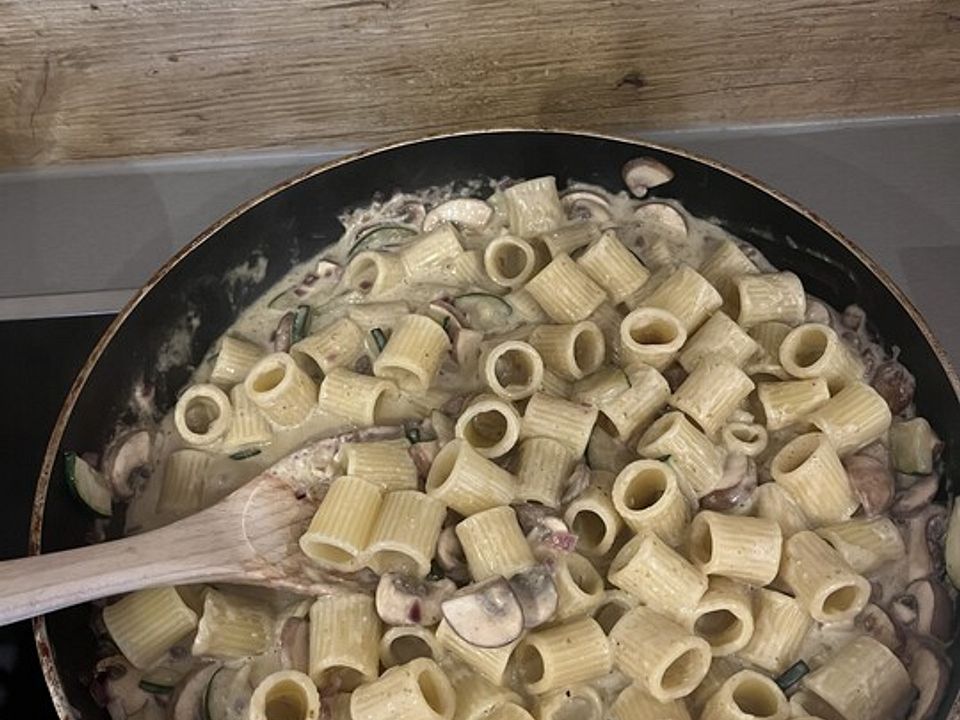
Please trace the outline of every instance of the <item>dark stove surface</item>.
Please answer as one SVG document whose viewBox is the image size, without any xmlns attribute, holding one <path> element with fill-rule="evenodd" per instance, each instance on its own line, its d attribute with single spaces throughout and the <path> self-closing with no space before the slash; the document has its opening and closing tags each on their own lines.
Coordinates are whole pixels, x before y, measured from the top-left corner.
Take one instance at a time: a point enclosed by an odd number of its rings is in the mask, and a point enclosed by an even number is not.
<svg viewBox="0 0 960 720">
<path fill-rule="evenodd" d="M 4 470 L 2 479 L 5 502 L 0 503 L 0 560 L 24 556 L 27 549 L 29 521 L 36 481 L 48 437 L 69 387 L 89 352 L 111 319 L 110 315 L 89 316 L 0 322 L 0 395 L 5 401 L 0 417 L 0 465 Z M 56 718 L 38 663 L 30 622 L 0 628 L 0 718 L 26 718 L 45 720 Z"/>
</svg>

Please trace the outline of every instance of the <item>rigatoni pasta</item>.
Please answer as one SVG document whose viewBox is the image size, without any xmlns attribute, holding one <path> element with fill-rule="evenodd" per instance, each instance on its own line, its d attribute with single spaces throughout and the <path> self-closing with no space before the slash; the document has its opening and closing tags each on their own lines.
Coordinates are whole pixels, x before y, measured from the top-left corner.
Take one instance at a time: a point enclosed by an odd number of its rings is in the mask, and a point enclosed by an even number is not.
<svg viewBox="0 0 960 720">
<path fill-rule="evenodd" d="M 648 282 L 654 286 L 649 293 L 644 295 L 638 304 L 643 307 L 653 307 L 667 311 L 679 320 L 686 333 L 693 333 L 713 313 L 721 307 L 723 301 L 716 289 L 696 271 L 687 265 L 681 265 L 662 278 L 657 284 L 652 277 Z M 641 292 L 645 291 L 647 287 L 642 287 Z"/>
<path fill-rule="evenodd" d="M 474 514 L 456 525 L 456 534 L 460 541 L 472 578 L 479 582 L 498 575 L 508 577 L 533 565 L 535 561 L 533 554 L 520 529 L 514 510 L 509 507 L 497 507 Z"/>
<path fill-rule="evenodd" d="M 541 325 L 530 334 L 529 342 L 539 353 L 546 367 L 566 380 L 578 380 L 594 372 L 603 364 L 605 357 L 604 339 L 598 327 L 589 320 L 573 324 L 559 325 Z"/>
<path fill-rule="evenodd" d="M 858 518 L 834 525 L 819 528 L 816 532 L 829 543 L 855 572 L 866 575 L 889 563 L 895 562 L 906 555 L 905 543 L 899 530 L 889 517 L 877 517 L 875 518 Z"/>
<path fill-rule="evenodd" d="M 717 311 L 691 336 L 678 357 L 679 364 L 688 372 L 692 372 L 703 359 L 709 357 L 727 362 L 741 368 L 758 350 L 758 343 L 722 311 Z"/>
<path fill-rule="evenodd" d="M 511 450 L 519 439 L 521 422 L 520 414 L 511 403 L 492 395 L 482 395 L 473 399 L 463 411 L 455 423 L 455 435 L 469 444 L 479 454 L 488 458 L 498 458 Z"/>
<path fill-rule="evenodd" d="M 451 684 L 442 670 L 434 661 L 424 658 L 418 658 L 406 664 L 390 668 L 380 678 L 359 687 L 352 694 L 350 708 L 352 720 L 452 720 L 456 704 L 456 699 Z"/>
<path fill-rule="evenodd" d="M 643 285 L 650 276 L 649 272 L 632 252 L 626 248 L 613 231 L 606 231 L 577 258 L 577 263 L 598 285 L 604 289 L 613 303 L 620 303 Z"/>
<path fill-rule="evenodd" d="M 234 385 L 238 383 L 242 383 L 249 371 L 265 353 L 261 346 L 230 336 L 225 336 L 221 339 L 216 359 L 215 359 L 210 374 L 210 381 L 220 385 Z"/>
<path fill-rule="evenodd" d="M 174 411 L 174 425 L 183 442 L 192 447 L 206 447 L 220 441 L 229 429 L 232 421 L 232 407 L 229 399 L 225 392 L 214 384 L 200 384 L 189 387 L 178 399 Z"/>
<path fill-rule="evenodd" d="M 771 519 L 729 516 L 706 509 L 695 516 L 690 527 L 689 554 L 695 565 L 707 575 L 719 575 L 757 586 L 764 586 L 770 583 L 777 575 L 781 557 L 782 534 L 779 525 Z"/>
<path fill-rule="evenodd" d="M 599 421 L 602 425 L 607 425 L 611 434 L 626 442 L 637 433 L 646 430 L 658 413 L 665 407 L 670 396 L 670 388 L 665 378 L 655 368 L 641 363 L 631 365 L 630 386 L 615 395 L 600 399 L 596 404 L 600 414 Z"/>
<path fill-rule="evenodd" d="M 529 343 L 515 340 L 501 342 L 488 349 L 481 358 L 480 363 L 482 377 L 493 393 L 508 400 L 519 400 L 533 395 L 542 385 L 544 374 L 543 361 L 539 354 Z"/>
<path fill-rule="evenodd" d="M 320 411 L 342 417 L 347 421 L 359 425 L 373 425 L 378 418 L 384 397 L 396 387 L 389 381 L 357 373 L 341 368 L 335 368 L 326 375 L 320 387 L 318 405 Z"/>
<path fill-rule="evenodd" d="M 371 531 L 364 557 L 365 564 L 377 573 L 396 572 L 418 577 L 426 576 L 430 572 L 431 562 L 447 508 L 435 498 L 414 490 L 400 490 L 387 493 L 383 499 L 376 521 Z"/>
<path fill-rule="evenodd" d="M 613 668 L 613 651 L 602 629 L 592 618 L 585 617 L 531 633 L 521 642 L 516 651 L 516 662 L 521 682 L 531 693 L 542 694 L 563 686 L 592 679 L 606 674 Z"/>
<path fill-rule="evenodd" d="M 105 626 L 119 649 L 135 667 L 143 669 L 153 665 L 179 640 L 197 627 L 198 619 L 196 613 L 185 604 L 173 586 L 142 590 L 132 593 L 105 607 L 102 614 Z"/>
<path fill-rule="evenodd" d="M 651 425 L 641 437 L 638 443 L 637 452 L 644 458 L 668 458 L 679 474 L 679 478 L 694 497 L 702 497 L 716 489 L 723 475 L 722 456 L 718 448 L 680 412 L 671 412 L 662 416 Z"/>
<path fill-rule="evenodd" d="M 411 458 L 406 444 L 393 441 L 379 441 L 381 442 L 347 443 L 341 451 L 344 474 L 371 482 L 386 491 L 417 489 L 417 470 Z"/>
<path fill-rule="evenodd" d="M 309 676 L 319 688 L 331 685 L 343 690 L 350 691 L 377 678 L 379 669 L 379 645 L 381 626 L 372 598 L 362 594 L 339 594 L 316 598 L 309 611 L 310 626 L 309 647 Z"/>
<path fill-rule="evenodd" d="M 606 298 L 606 294 L 568 255 L 556 255 L 550 263 L 527 283 L 526 289 L 534 298 L 548 316 L 556 323 L 575 323 L 587 319 L 600 305 Z"/>
<path fill-rule="evenodd" d="M 867 580 L 854 572 L 841 556 L 822 539 L 810 531 L 803 531 L 795 534 L 784 543 L 782 564 L 780 572 L 782 579 L 813 619 L 824 623 L 848 620 L 856 616 L 868 602 L 871 590 Z"/>
<path fill-rule="evenodd" d="M 755 718 L 768 718 L 772 720 L 787 720 L 790 716 L 789 704 L 781 689 L 770 678 L 751 670 L 743 670 L 727 679 L 707 702 L 700 716 L 701 720 L 751 720 Z"/>
<path fill-rule="evenodd" d="M 802 284 L 797 276 L 789 271 L 780 273 L 745 274 L 735 278 L 734 283 L 736 293 L 731 296 L 731 315 L 741 327 L 750 328 L 758 324 L 773 321 L 795 326 L 803 321 L 806 309 L 806 298 Z"/>
<path fill-rule="evenodd" d="M 810 413 L 825 404 L 831 397 L 826 380 L 819 378 L 802 380 L 790 380 L 778 382 L 762 382 L 757 385 L 757 396 L 763 412 L 767 428 L 771 430 L 779 430 L 801 421 Z"/>
<path fill-rule="evenodd" d="M 674 393 L 669 402 L 674 407 L 682 411 L 695 422 L 709 437 L 714 437 L 735 410 L 754 388 L 754 384 L 744 372 L 731 363 L 721 360 L 708 359 L 700 362 Z"/>
<path fill-rule="evenodd" d="M 258 655 L 265 651 L 273 639 L 274 618 L 266 606 L 237 596 L 207 588 L 204 594 L 203 609 L 192 648 L 194 654 L 226 659 L 232 659 Z"/>
<path fill-rule="evenodd" d="M 567 445 L 548 437 L 529 437 L 520 444 L 515 461 L 516 486 L 515 497 L 520 500 L 537 502 L 552 508 L 558 507 L 574 462 L 575 454 Z"/>
<path fill-rule="evenodd" d="M 708 589 L 701 598 L 693 612 L 693 632 L 709 642 L 713 656 L 726 656 L 741 650 L 752 638 L 754 631 L 754 622 L 752 602 L 752 593 L 750 587 L 724 577 L 718 576 L 710 578 Z"/>
<path fill-rule="evenodd" d="M 737 652 L 738 656 L 753 665 L 773 674 L 780 674 L 797 658 L 802 644 L 813 622 L 810 616 L 798 600 L 788 595 L 769 588 L 759 588 L 753 592 L 753 632 L 748 643 Z"/>
<path fill-rule="evenodd" d="M 414 391 L 424 391 L 431 385 L 450 346 L 449 338 L 439 323 L 428 317 L 420 315 L 409 315 L 402 319 L 373 363 L 373 375 L 393 381 L 402 389 Z"/>
<path fill-rule="evenodd" d="M 453 440 L 442 448 L 432 463 L 426 480 L 425 489 L 428 494 L 463 515 L 469 515 L 507 504 L 516 496 L 516 480 L 512 475 L 481 455 L 463 440 Z"/>
<path fill-rule="evenodd" d="M 596 408 L 574 403 L 542 393 L 536 393 L 530 398 L 525 409 L 521 426 L 521 438 L 547 437 L 566 445 L 575 455 L 581 455 L 585 452 L 588 441 L 598 413 Z"/>
<path fill-rule="evenodd" d="M 358 325 L 348 318 L 344 317 L 337 320 L 315 333 L 304 338 L 291 346 L 291 356 L 305 364 L 308 360 L 317 366 L 321 373 L 325 374 L 338 367 L 352 367 L 364 351 L 364 333 Z"/>
<path fill-rule="evenodd" d="M 864 372 L 863 362 L 840 339 L 836 332 L 829 327 L 816 323 L 807 323 L 794 328 L 782 339 L 778 351 L 778 357 L 783 368 L 794 377 L 803 378 L 818 378 L 826 381 L 832 394 L 838 391 L 845 386 L 862 379 Z"/>
<path fill-rule="evenodd" d="M 643 363 L 661 371 L 670 364 L 687 340 L 687 330 L 676 316 L 664 309 L 651 307 L 641 307 L 634 310 L 622 320 L 620 334 L 620 350 L 622 360 L 628 365 L 632 363 Z"/>
<path fill-rule="evenodd" d="M 638 460 L 626 466 L 617 476 L 612 488 L 611 497 L 613 505 L 627 526 L 636 533 L 654 533 L 670 546 L 679 546 L 690 518 L 688 502 L 681 492 L 675 472 L 665 463 L 655 460 Z"/>
<path fill-rule="evenodd" d="M 611 486 L 599 477 L 603 471 L 592 471 L 593 479 L 587 489 L 569 503 L 564 514 L 564 518 L 571 531 L 577 535 L 577 550 L 590 557 L 601 557 L 611 550 L 623 524 L 622 519 L 615 506 L 611 496 Z"/>
<path fill-rule="evenodd" d="M 882 436 L 891 425 L 892 417 L 888 404 L 880 394 L 870 386 L 862 382 L 854 382 L 845 387 L 827 402 L 809 414 L 806 418 L 827 436 L 838 453 L 842 456 L 854 451 L 872 442 Z"/>
<path fill-rule="evenodd" d="M 338 570 L 358 570 L 361 554 L 365 551 L 382 502 L 382 492 L 378 486 L 365 480 L 343 476 L 333 481 L 304 535 L 299 539 L 300 546 L 305 555 L 318 564 Z"/>
<path fill-rule="evenodd" d="M 807 433 L 796 438 L 783 447 L 771 461 L 771 476 L 794 499 L 801 510 L 814 526 L 842 521 L 850 517 L 858 507 L 859 503 L 833 445 L 828 437 L 821 433 Z"/>
</svg>

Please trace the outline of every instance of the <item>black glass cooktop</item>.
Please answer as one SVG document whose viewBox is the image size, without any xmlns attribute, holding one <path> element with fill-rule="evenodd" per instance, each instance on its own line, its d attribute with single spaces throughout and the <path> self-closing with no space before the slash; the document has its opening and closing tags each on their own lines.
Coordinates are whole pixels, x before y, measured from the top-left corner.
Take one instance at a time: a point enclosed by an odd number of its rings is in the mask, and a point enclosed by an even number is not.
<svg viewBox="0 0 960 720">
<path fill-rule="evenodd" d="M 0 560 L 26 555 L 29 521 L 36 480 L 48 437 L 67 391 L 87 355 L 111 319 L 109 315 L 0 322 L 0 396 L 4 400 L 0 415 L 0 457 L 4 502 L 0 504 Z M 0 628 L 0 718 L 26 718 L 45 720 L 56 718 L 38 663 L 30 622 Z"/>
</svg>

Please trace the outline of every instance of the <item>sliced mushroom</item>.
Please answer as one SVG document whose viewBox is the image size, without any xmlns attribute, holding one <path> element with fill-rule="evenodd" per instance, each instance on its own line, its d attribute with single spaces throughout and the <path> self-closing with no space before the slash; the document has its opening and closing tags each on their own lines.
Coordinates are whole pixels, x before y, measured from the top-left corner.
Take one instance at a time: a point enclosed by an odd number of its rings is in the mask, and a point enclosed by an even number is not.
<svg viewBox="0 0 960 720">
<path fill-rule="evenodd" d="M 308 659 L 309 633 L 309 623 L 302 618 L 290 617 L 283 623 L 280 633 L 280 658 L 283 669 L 292 669 L 307 673 Z"/>
<path fill-rule="evenodd" d="M 203 703 L 205 691 L 212 677 L 222 666 L 218 663 L 212 663 L 200 667 L 188 674 L 175 689 L 168 707 L 168 719 L 173 720 L 194 720 L 204 716 L 204 710 Z"/>
<path fill-rule="evenodd" d="M 441 618 L 440 604 L 457 589 L 452 580 L 428 581 L 413 577 L 394 573 L 387 573 L 380 577 L 377 587 L 375 597 L 377 613 L 384 622 L 393 625 L 406 625 L 417 624 L 425 626 L 435 625 Z"/>
<path fill-rule="evenodd" d="M 573 500 L 583 493 L 589 485 L 591 480 L 591 472 L 589 468 L 586 464 L 581 462 L 577 464 L 566 481 L 565 488 L 561 500 L 561 504 L 565 505 Z"/>
<path fill-rule="evenodd" d="M 938 505 L 930 505 L 909 519 L 906 526 L 907 554 L 907 581 L 911 581 L 938 575 L 943 569 L 943 541 L 946 529 L 946 509 Z"/>
<path fill-rule="evenodd" d="M 537 566 L 516 574 L 509 579 L 510 586 L 520 605 L 523 615 L 524 628 L 534 628 L 548 621 L 556 611 L 558 603 L 558 594 L 552 574 L 546 566 Z"/>
<path fill-rule="evenodd" d="M 833 316 L 829 308 L 824 303 L 808 297 L 804 317 L 804 321 L 810 323 L 817 323 L 830 326 L 835 325 L 832 321 Z"/>
<path fill-rule="evenodd" d="M 439 205 L 428 212 L 423 218 L 421 229 L 424 233 L 429 232 L 445 222 L 449 222 L 459 229 L 481 231 L 487 224 L 493 216 L 493 209 L 487 202 L 474 198 L 455 198 Z"/>
<path fill-rule="evenodd" d="M 673 241 L 682 241 L 688 234 L 687 222 L 683 215 L 673 206 L 664 202 L 646 202 L 638 207 L 634 213 L 634 219 L 640 223 L 642 228 L 647 229 L 655 228 L 655 235 Z"/>
<path fill-rule="evenodd" d="M 856 331 L 863 327 L 866 320 L 866 312 L 860 307 L 856 305 L 849 305 L 844 311 L 841 316 L 841 324 L 848 329 Z"/>
<path fill-rule="evenodd" d="M 876 604 L 871 603 L 866 605 L 861 613 L 855 620 L 855 625 L 876 640 L 888 647 L 891 651 L 898 652 L 902 649 L 904 640 L 902 633 L 897 625 L 893 621 L 888 613 Z"/>
<path fill-rule="evenodd" d="M 153 437 L 150 431 L 142 429 L 126 432 L 117 438 L 105 453 L 103 467 L 116 494 L 122 498 L 129 498 L 133 496 L 139 485 L 149 474 L 152 468 Z"/>
<path fill-rule="evenodd" d="M 606 222 L 612 219 L 609 202 L 607 198 L 598 193 L 587 190 L 571 190 L 561 194 L 561 203 L 569 220 L 591 220 L 599 222 Z"/>
<path fill-rule="evenodd" d="M 661 162 L 649 157 L 639 157 L 626 162 L 622 170 L 622 175 L 624 182 L 632 194 L 639 198 L 644 197 L 649 189 L 666 183 L 673 179 L 674 175 L 673 171 Z"/>
<path fill-rule="evenodd" d="M 908 407 L 913 400 L 916 386 L 916 382 L 913 376 L 902 364 L 895 360 L 891 360 L 882 364 L 877 368 L 873 378 L 872 384 L 876 391 L 884 398 L 893 414 L 897 415 Z"/>
<path fill-rule="evenodd" d="M 458 585 L 463 584 L 469 581 L 468 569 L 462 547 L 455 533 L 455 527 L 451 525 L 442 530 L 438 540 L 436 557 L 439 565 L 450 579 Z"/>
<path fill-rule="evenodd" d="M 865 514 L 869 517 L 880 515 L 890 508 L 894 498 L 895 488 L 892 474 L 887 465 L 874 457 L 860 453 L 846 458 L 842 461 L 850 483 L 861 502 Z"/>
<path fill-rule="evenodd" d="M 724 465 L 721 487 L 700 499 L 700 508 L 711 510 L 725 511 L 741 505 L 749 501 L 757 486 L 757 471 L 756 464 L 753 459 L 738 453 L 731 453 L 727 458 Z"/>
<path fill-rule="evenodd" d="M 546 525 L 552 525 L 555 520 L 562 522 L 554 510 L 538 503 L 527 502 L 525 503 L 517 503 L 512 506 L 516 514 L 518 522 L 523 533 L 527 536 L 536 530 L 543 528 Z M 559 530 L 559 526 L 554 525 L 555 528 Z"/>
<path fill-rule="evenodd" d="M 519 637 L 524 627 L 524 616 L 520 604 L 509 583 L 502 578 L 497 577 L 476 585 L 465 588 L 453 597 L 441 603 L 443 617 L 453 631 L 469 644 L 482 648 L 498 648 L 509 644 Z"/>
<path fill-rule="evenodd" d="M 929 505 L 933 500 L 939 488 L 939 477 L 933 474 L 913 479 L 913 484 L 897 493 L 890 511 L 893 517 L 903 519 L 911 517 Z"/>
<path fill-rule="evenodd" d="M 273 348 L 275 352 L 289 352 L 293 341 L 293 333 L 295 318 L 295 314 L 292 310 L 282 316 L 272 336 Z"/>
<path fill-rule="evenodd" d="M 930 720 L 935 716 L 949 684 L 950 676 L 949 663 L 940 650 L 927 643 L 919 643 L 913 648 L 911 662 L 907 665 L 911 679 L 917 691 L 917 695 L 907 720 Z"/>
<path fill-rule="evenodd" d="M 891 612 L 902 625 L 922 635 L 946 642 L 953 638 L 953 606 L 949 593 L 944 585 L 936 580 L 927 578 L 912 582 L 903 593 L 892 601 Z"/>
<path fill-rule="evenodd" d="M 408 452 L 416 467 L 420 478 L 425 479 L 434 460 L 439 451 L 440 446 L 437 440 L 422 442 L 418 442 L 411 445 Z"/>
</svg>

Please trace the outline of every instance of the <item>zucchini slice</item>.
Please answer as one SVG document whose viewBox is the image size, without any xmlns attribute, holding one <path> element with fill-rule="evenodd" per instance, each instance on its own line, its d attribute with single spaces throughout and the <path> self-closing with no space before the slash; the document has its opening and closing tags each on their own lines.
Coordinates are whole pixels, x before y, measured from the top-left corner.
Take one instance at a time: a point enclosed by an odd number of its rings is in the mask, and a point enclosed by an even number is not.
<svg viewBox="0 0 960 720">
<path fill-rule="evenodd" d="M 350 248 L 347 255 L 348 259 L 362 251 L 371 250 L 385 250 L 401 246 L 412 237 L 417 234 L 416 230 L 407 226 L 393 223 L 384 223 L 362 229 L 357 235 L 355 242 Z"/>
<path fill-rule="evenodd" d="M 73 451 L 68 451 L 64 453 L 65 475 L 67 484 L 73 495 L 79 499 L 87 508 L 100 517 L 110 517 L 112 513 L 112 495 L 103 476 L 93 468 Z"/>
<path fill-rule="evenodd" d="M 469 293 L 454 298 L 453 303 L 464 315 L 470 328 L 485 331 L 493 330 L 504 325 L 513 311 L 512 306 L 499 296 L 485 293 Z"/>
</svg>

